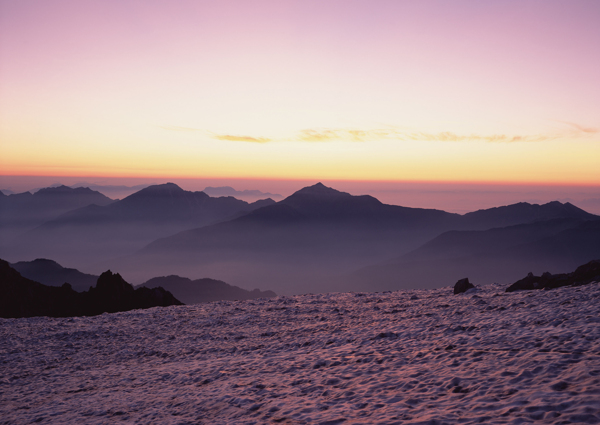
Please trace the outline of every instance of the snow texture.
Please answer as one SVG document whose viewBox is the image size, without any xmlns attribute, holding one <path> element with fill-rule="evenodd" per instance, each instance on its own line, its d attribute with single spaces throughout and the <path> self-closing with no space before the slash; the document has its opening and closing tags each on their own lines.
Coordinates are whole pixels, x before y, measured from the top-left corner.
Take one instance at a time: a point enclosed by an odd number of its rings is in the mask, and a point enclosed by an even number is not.
<svg viewBox="0 0 600 425">
<path fill-rule="evenodd" d="M 491 285 L 454 296 L 451 288 L 385 293 L 349 293 L 310 295 L 139 310 L 91 317 L 60 319 L 48 318 L 0 319 L 0 423 L 61 423 L 252 424 L 273 423 L 296 424 L 450 424 L 491 423 L 498 424 L 541 423 L 545 424 L 594 423 L 600 422 L 600 284 L 543 291 L 504 292 L 503 286 Z"/>
</svg>

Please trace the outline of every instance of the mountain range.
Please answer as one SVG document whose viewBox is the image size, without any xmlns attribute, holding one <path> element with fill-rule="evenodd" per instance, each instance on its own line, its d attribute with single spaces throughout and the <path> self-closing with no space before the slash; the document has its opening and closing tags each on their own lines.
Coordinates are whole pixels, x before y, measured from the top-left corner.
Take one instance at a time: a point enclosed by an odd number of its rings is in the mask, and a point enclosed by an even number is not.
<svg viewBox="0 0 600 425">
<path fill-rule="evenodd" d="M 406 272 L 409 282 L 401 276 L 403 268 L 387 265 L 388 260 L 396 258 L 403 265 L 411 261 L 433 274 L 426 284 L 440 286 L 455 277 L 445 276 L 442 270 L 453 271 L 451 267 L 441 268 L 439 273 L 432 272 L 438 268 L 429 261 L 434 257 L 424 254 L 419 259 L 402 257 L 448 231 L 461 232 L 477 232 L 466 245 L 480 257 L 484 255 L 476 245 L 486 245 L 487 231 L 494 228 L 509 230 L 490 233 L 495 236 L 490 246 L 495 248 L 498 239 L 506 238 L 506 249 L 527 242 L 531 243 L 599 218 L 567 203 L 553 202 L 542 205 L 522 203 L 459 215 L 437 210 L 410 208 L 384 204 L 370 196 L 354 196 L 326 187 L 320 183 L 300 190 L 282 201 L 253 211 L 235 219 L 186 231 L 154 241 L 131 256 L 101 265 L 125 269 L 139 280 L 151 273 L 199 275 L 215 277 L 243 287 L 267 286 L 280 293 L 317 292 L 349 289 L 365 291 L 411 285 L 417 288 L 422 282 Z M 594 258 L 587 258 L 597 245 L 593 242 L 584 249 L 585 253 L 573 260 L 577 265 Z M 526 228 L 519 233 L 509 227 L 546 222 L 550 224 L 541 226 L 545 231 Z M 445 252 L 452 247 L 440 246 L 442 260 L 452 263 L 453 254 Z M 365 268 L 368 272 L 361 271 L 348 276 L 349 271 Z M 493 259 L 498 254 L 493 250 L 486 254 Z M 555 220 L 568 220 L 561 225 L 551 223 Z M 513 275 L 520 276 L 523 270 L 519 268 Z M 494 262 L 491 271 L 499 268 Z M 530 233 L 529 239 L 522 239 Z"/>
<path fill-rule="evenodd" d="M 173 183 L 167 183 L 147 187 L 119 201 L 113 201 L 105 205 L 92 204 L 72 210 L 52 219 L 21 235 L 11 243 L 10 249 L 1 252 L 6 258 L 34 258 L 38 257 L 51 258 L 62 263 L 77 264 L 86 264 L 124 255 L 134 252 L 155 239 L 245 213 L 275 202 L 269 199 L 249 203 L 230 197 L 213 198 L 202 192 L 185 191 Z M 75 191 L 81 189 L 69 189 Z"/>
<path fill-rule="evenodd" d="M 107 206 L 115 201 L 98 192 L 85 188 L 74 189 L 64 186 L 44 188 L 39 190 L 34 193 L 26 192 L 8 195 L 0 192 L 0 249 L 17 236 L 65 213 L 72 210 L 90 205 Z"/>
<path fill-rule="evenodd" d="M 135 282 L 142 283 L 155 276 L 184 275 L 212 278 L 244 288 L 267 287 L 284 294 L 346 290 L 364 291 L 443 286 L 467 276 L 477 283 L 514 280 L 526 272 L 561 272 L 600 256 L 599 217 L 584 211 L 569 203 L 553 202 L 542 205 L 523 203 L 476 211 L 462 215 L 438 210 L 386 205 L 371 196 L 355 196 L 318 184 L 304 188 L 278 202 L 268 199 L 249 204 L 231 197 L 212 198 L 202 192 L 188 192 L 171 183 L 147 187 L 120 201 L 111 202 L 106 205 L 90 205 L 64 213 L 19 236 L 8 251 L 11 259 L 47 257 L 96 275 L 107 268 L 119 270 Z"/>
</svg>

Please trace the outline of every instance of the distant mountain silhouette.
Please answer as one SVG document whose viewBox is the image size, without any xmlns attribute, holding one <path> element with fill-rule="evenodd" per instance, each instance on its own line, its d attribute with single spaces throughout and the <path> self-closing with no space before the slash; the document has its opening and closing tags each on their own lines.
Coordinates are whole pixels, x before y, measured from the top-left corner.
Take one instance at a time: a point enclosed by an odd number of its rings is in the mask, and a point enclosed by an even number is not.
<svg viewBox="0 0 600 425">
<path fill-rule="evenodd" d="M 10 245 L 9 258 L 15 260 L 48 257 L 92 273 L 99 273 L 108 268 L 120 270 L 138 284 L 158 275 L 195 275 L 208 276 L 242 287 L 268 287 L 280 293 L 319 292 L 337 289 L 398 286 L 410 281 L 412 286 L 441 284 L 442 271 L 449 272 L 452 283 L 465 276 L 488 278 L 485 266 L 500 270 L 501 279 L 513 279 L 516 273 L 521 273 L 526 261 L 543 265 L 560 250 L 552 238 L 571 238 L 569 251 L 560 259 L 551 260 L 555 266 L 572 266 L 573 260 L 582 263 L 594 248 L 594 241 L 585 246 L 578 242 L 593 230 L 577 230 L 579 225 L 598 218 L 568 203 L 553 202 L 542 205 L 522 203 L 460 215 L 432 209 L 410 208 L 384 204 L 372 196 L 355 196 L 327 187 L 320 183 L 302 189 L 279 202 L 265 200 L 250 204 L 230 197 L 212 198 L 204 193 L 185 191 L 173 183 L 148 186 L 122 200 L 106 206 L 91 205 L 68 212 L 22 235 Z M 367 272 L 359 271 L 341 285 L 333 278 L 372 265 Z M 550 238 L 533 253 L 529 251 L 546 238 Z M 480 271 L 474 274 L 462 274 L 464 269 Z M 415 275 L 419 268 L 426 270 L 422 275 Z M 484 233 L 492 228 L 505 229 Z"/>
<path fill-rule="evenodd" d="M 102 263 L 97 268 L 115 267 L 133 274 L 137 280 L 144 280 L 156 274 L 188 274 L 213 276 L 235 285 L 254 287 L 267 285 L 278 292 L 284 287 L 308 288 L 314 281 L 314 276 L 334 273 L 361 264 L 365 265 L 407 250 L 456 225 L 459 215 L 436 210 L 408 208 L 383 204 L 371 196 L 353 196 L 318 184 L 299 191 L 278 203 L 254 210 L 250 213 L 232 220 L 183 232 L 155 241 L 136 254 L 121 261 Z"/>
<path fill-rule="evenodd" d="M 245 190 L 239 191 L 229 186 L 212 187 L 208 186 L 202 191 L 210 196 L 232 196 L 240 199 L 247 198 L 258 198 L 265 199 L 263 198 L 279 199 L 284 198 L 280 195 L 267 192 L 263 192 L 258 190 Z"/>
<path fill-rule="evenodd" d="M 60 287 L 47 286 L 23 277 L 4 260 L 0 261 L 0 317 L 9 318 L 40 316 L 60 317 L 97 315 L 106 312 L 114 312 L 159 306 L 182 305 L 170 292 L 160 288 L 140 288 L 135 290 L 117 274 L 107 271 L 99 277 L 95 288 L 90 288 L 88 292 L 79 293 L 73 290 L 70 285 L 66 283 Z"/>
<path fill-rule="evenodd" d="M 186 304 L 191 304 L 214 301 L 225 300 L 246 300 L 260 298 L 269 298 L 277 296 L 273 291 L 262 291 L 255 289 L 252 291 L 248 291 L 221 281 L 207 278 L 194 280 L 174 275 L 169 276 L 153 278 L 139 286 L 151 288 L 158 286 L 162 287 L 174 294 L 179 299 Z"/>
<path fill-rule="evenodd" d="M 12 247 L 12 240 L 21 234 L 61 215 L 71 210 L 94 204 L 100 206 L 110 205 L 114 201 L 98 192 L 85 188 L 72 189 L 66 186 L 60 186 L 41 189 L 34 193 L 27 192 L 9 195 L 0 195 L 0 253 L 4 253 Z"/>
<path fill-rule="evenodd" d="M 422 287 L 429 288 L 445 286 L 465 276 L 469 276 L 471 281 L 479 284 L 496 282 L 508 283 L 529 272 L 541 273 L 546 272 L 558 273 L 573 269 L 577 265 L 600 257 L 600 220 L 586 220 L 570 218 L 542 221 L 481 231 L 452 231 L 444 233 L 417 249 L 392 261 L 364 268 L 344 278 L 338 285 L 358 290 L 371 290 L 375 291 Z"/>
<path fill-rule="evenodd" d="M 142 280 L 158 274 L 199 274 L 212 276 L 236 285 L 251 287 L 266 285 L 280 293 L 314 292 L 332 290 L 345 290 L 343 286 L 334 286 L 332 277 L 392 258 L 407 254 L 437 236 L 449 230 L 461 231 L 486 229 L 503 226 L 507 223 L 526 224 L 549 218 L 580 220 L 597 217 L 571 205 L 555 202 L 543 205 L 519 204 L 462 215 L 437 210 L 402 207 L 384 204 L 370 196 L 355 196 L 329 188 L 320 183 L 300 190 L 278 203 L 258 209 L 235 219 L 183 232 L 154 241 L 132 256 L 114 262 L 102 263 L 101 267 L 117 267 Z M 542 236 L 553 233 L 530 230 L 509 238 L 513 241 L 526 236 L 529 231 Z M 466 243 L 464 249 L 478 253 L 478 248 Z M 440 257 L 445 258 L 447 253 L 442 252 Z"/>
<path fill-rule="evenodd" d="M 84 264 L 133 252 L 153 240 L 185 230 L 202 226 L 240 214 L 274 203 L 271 199 L 259 201 L 252 204 L 230 197 L 212 198 L 202 192 L 185 191 L 173 183 L 168 183 L 147 187 L 123 199 L 106 206 L 91 205 L 66 213 L 55 219 L 47 222 L 23 235 L 12 245 L 10 253 L 11 257 L 52 257 L 62 262 Z"/>
<path fill-rule="evenodd" d="M 61 286 L 65 283 L 69 283 L 75 291 L 80 292 L 86 291 L 97 282 L 98 276 L 84 273 L 72 268 L 67 268 L 63 267 L 55 261 L 47 259 L 38 259 L 31 261 L 22 261 L 10 265 L 24 277 L 49 286 Z"/>
<path fill-rule="evenodd" d="M 491 227 L 502 227 L 511 226 L 524 223 L 562 218 L 568 218 L 588 220 L 599 218 L 569 203 L 562 203 L 557 201 L 553 201 L 542 205 L 535 204 L 531 204 L 523 202 L 506 206 L 492 208 L 484 210 L 480 210 L 465 214 L 464 218 L 470 222 L 473 226 L 482 229 L 487 229 Z"/>
</svg>

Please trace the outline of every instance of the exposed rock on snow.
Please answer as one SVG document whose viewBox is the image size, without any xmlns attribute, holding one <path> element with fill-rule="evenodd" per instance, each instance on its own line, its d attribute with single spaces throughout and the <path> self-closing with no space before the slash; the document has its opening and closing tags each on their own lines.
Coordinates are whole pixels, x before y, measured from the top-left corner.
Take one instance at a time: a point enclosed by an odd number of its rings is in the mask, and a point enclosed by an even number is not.
<svg viewBox="0 0 600 425">
<path fill-rule="evenodd" d="M 555 274 L 545 273 L 540 276 L 534 276 L 531 272 L 524 278 L 514 283 L 507 288 L 505 292 L 511 292 L 519 290 L 550 289 L 571 285 L 576 286 L 588 284 L 591 282 L 596 282 L 600 281 L 600 260 L 593 260 L 588 263 L 577 268 L 574 272 L 562 274 Z"/>
<path fill-rule="evenodd" d="M 600 304 L 600 283 L 543 291 L 506 293 L 500 285 L 481 286 L 477 293 L 448 298 L 449 287 L 428 291 L 325 294 L 168 307 L 68 319 L 52 318 L 0 319 L 0 418 L 7 423 L 41 422 L 101 424 L 122 421 L 129 423 L 261 424 L 266 423 L 310 424 L 315 423 L 412 424 L 537 423 L 541 424 L 600 423 Z"/>
<path fill-rule="evenodd" d="M 470 289 L 475 288 L 475 286 L 469 282 L 468 278 L 465 278 L 458 280 L 454 287 L 454 295 L 468 291 Z"/>
</svg>

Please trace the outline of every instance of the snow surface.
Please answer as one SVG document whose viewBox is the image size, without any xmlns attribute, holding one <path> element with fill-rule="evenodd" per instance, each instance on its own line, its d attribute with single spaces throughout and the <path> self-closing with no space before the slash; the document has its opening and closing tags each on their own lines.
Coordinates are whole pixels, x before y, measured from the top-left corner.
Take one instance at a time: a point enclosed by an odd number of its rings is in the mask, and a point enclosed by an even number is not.
<svg viewBox="0 0 600 425">
<path fill-rule="evenodd" d="M 0 423 L 201 423 L 210 424 L 279 423 L 292 424 L 419 423 L 423 424 L 464 423 L 598 423 L 600 419 L 600 283 L 545 291 L 503 293 L 504 288 L 493 284 L 467 294 L 452 296 L 452 288 L 384 293 L 326 294 L 160 308 L 82 318 L 56 319 L 46 318 L 0 319 Z"/>
</svg>

